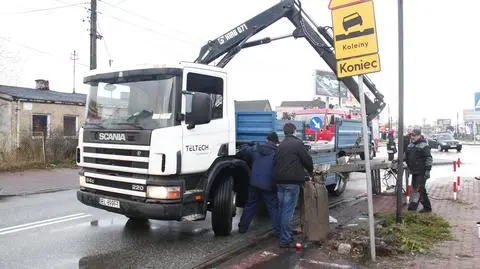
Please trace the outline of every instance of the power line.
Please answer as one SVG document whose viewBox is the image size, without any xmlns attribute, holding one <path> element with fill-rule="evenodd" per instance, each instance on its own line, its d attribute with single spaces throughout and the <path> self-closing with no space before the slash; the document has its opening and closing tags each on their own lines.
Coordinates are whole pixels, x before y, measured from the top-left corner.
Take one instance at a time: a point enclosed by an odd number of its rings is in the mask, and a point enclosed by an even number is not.
<svg viewBox="0 0 480 269">
<path fill-rule="evenodd" d="M 7 41 L 7 42 L 17 44 L 17 45 L 31 50 L 40 53 L 54 57 L 59 59 L 63 59 L 63 57 L 61 57 L 52 53 L 35 48 L 28 45 L 23 44 L 18 42 L 12 41 L 9 39 L 5 37 L 0 36 L 0 39 Z M 78 64 L 83 66 L 88 67 L 88 65 L 78 62 Z"/>
<path fill-rule="evenodd" d="M 158 21 L 145 16 L 126 9 L 119 7 L 119 4 L 115 5 L 109 3 L 103 0 L 98 0 L 101 2 L 109 6 L 120 10 L 130 14 L 146 20 L 157 24 L 161 26 L 169 29 L 173 31 L 174 32 L 182 34 L 186 36 L 193 37 L 203 42 L 205 42 L 205 40 L 204 39 L 183 31 L 174 28 Z"/>
<path fill-rule="evenodd" d="M 189 41 L 176 37 L 163 33 L 148 27 L 133 23 L 108 14 L 100 14 L 102 15 L 116 20 L 130 25 L 135 27 L 143 29 L 156 34 L 160 35 L 164 37 L 168 37 L 172 38 L 194 47 L 198 47 L 198 44 L 195 44 Z"/>
<path fill-rule="evenodd" d="M 106 51 L 109 59 L 109 66 L 111 66 L 112 61 L 113 61 L 107 45 L 107 43 L 105 39 L 105 36 L 103 34 L 103 30 L 101 28 L 99 23 L 97 21 L 97 27 L 99 31 L 99 34 L 102 40 Z"/>
<path fill-rule="evenodd" d="M 35 9 L 23 11 L 13 12 L 0 13 L 0 15 L 11 15 L 26 14 L 31 13 L 48 11 L 72 7 L 83 5 L 89 3 L 87 2 L 80 2 L 82 3 L 77 3 L 60 6 L 50 7 L 49 8 Z"/>
</svg>

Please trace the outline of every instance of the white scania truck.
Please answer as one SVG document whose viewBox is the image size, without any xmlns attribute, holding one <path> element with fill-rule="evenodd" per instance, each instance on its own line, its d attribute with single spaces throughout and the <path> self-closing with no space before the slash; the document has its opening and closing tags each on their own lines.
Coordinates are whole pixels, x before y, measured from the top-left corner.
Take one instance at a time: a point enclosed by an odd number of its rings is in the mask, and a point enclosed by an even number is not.
<svg viewBox="0 0 480 269">
<path fill-rule="evenodd" d="M 236 138 L 234 101 L 227 87 L 228 77 L 223 67 L 242 49 L 271 42 L 286 37 L 270 38 L 247 42 L 252 36 L 282 18 L 290 20 L 297 29 L 289 36 L 305 39 L 334 72 L 336 63 L 332 38 L 325 28 L 317 27 L 295 0 L 284 0 L 206 44 L 201 50 L 199 56 L 194 63 L 182 62 L 176 64 L 118 70 L 94 70 L 83 79 L 90 87 L 87 99 L 86 120 L 80 131 L 77 152 L 77 164 L 82 168 L 80 172 L 80 189 L 77 193 L 77 199 L 84 204 L 124 215 L 131 218 L 167 220 L 204 220 L 210 210 L 213 230 L 216 235 L 229 235 L 232 229 L 232 221 L 236 207 L 243 207 L 246 201 L 250 169 L 245 161 L 235 158 L 237 143 Z M 374 84 L 365 77 L 364 83 L 374 96 L 376 100 L 367 99 L 367 118 L 372 119 L 380 113 L 385 106 L 382 94 L 377 91 Z M 354 79 L 349 77 L 341 80 L 359 101 L 358 86 Z M 208 65 L 222 56 L 216 66 Z"/>
</svg>

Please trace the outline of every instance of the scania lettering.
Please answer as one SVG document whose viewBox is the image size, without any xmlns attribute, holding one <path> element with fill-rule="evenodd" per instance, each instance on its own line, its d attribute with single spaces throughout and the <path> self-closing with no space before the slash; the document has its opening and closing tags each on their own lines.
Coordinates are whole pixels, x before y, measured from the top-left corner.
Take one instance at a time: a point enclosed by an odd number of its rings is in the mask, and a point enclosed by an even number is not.
<svg viewBox="0 0 480 269">
<path fill-rule="evenodd" d="M 232 220 L 236 213 L 236 207 L 244 207 L 247 198 L 250 172 L 250 164 L 236 157 L 236 152 L 243 142 L 237 139 L 236 135 L 234 94 L 229 90 L 227 73 L 224 68 L 235 55 L 243 49 L 292 36 L 305 39 L 332 70 L 337 70 L 332 37 L 321 27 L 317 27 L 295 0 L 284 0 L 213 40 L 219 42 L 209 42 L 201 48 L 198 58 L 193 62 L 181 62 L 148 67 L 99 70 L 92 70 L 83 80 L 89 87 L 86 110 L 86 120 L 80 131 L 77 152 L 77 162 L 80 167 L 80 189 L 77 193 L 77 199 L 87 205 L 122 214 L 130 218 L 187 221 L 204 220 L 210 210 L 212 227 L 215 235 L 225 236 L 231 234 Z M 296 28 L 295 32 L 276 38 L 267 38 L 246 42 L 253 36 L 283 18 L 287 18 Z M 365 84 L 375 97 L 371 100 L 367 98 L 367 118 L 371 120 L 377 116 L 385 106 L 382 94 L 378 92 L 374 84 L 365 77 Z M 358 86 L 353 78 L 348 77 L 341 80 L 358 101 Z M 113 134 L 99 137 L 98 133 Z M 281 63 L 283 54 L 276 61 Z M 112 135 L 115 133 L 125 134 L 125 136 Z M 209 65 L 220 58 L 215 65 Z"/>
<path fill-rule="evenodd" d="M 121 133 L 99 133 L 99 140 L 111 140 L 122 141 L 126 141 L 126 137 L 125 134 Z"/>
</svg>

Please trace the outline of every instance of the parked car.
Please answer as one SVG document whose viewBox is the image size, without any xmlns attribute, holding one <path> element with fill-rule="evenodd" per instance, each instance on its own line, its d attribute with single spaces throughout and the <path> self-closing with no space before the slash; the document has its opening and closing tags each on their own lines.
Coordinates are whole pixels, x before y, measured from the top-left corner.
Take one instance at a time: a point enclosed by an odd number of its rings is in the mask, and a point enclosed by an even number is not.
<svg viewBox="0 0 480 269">
<path fill-rule="evenodd" d="M 462 151 L 462 145 L 460 141 L 455 139 L 453 135 L 449 133 L 438 133 L 440 134 L 435 134 L 428 138 L 427 141 L 430 147 L 438 149 L 438 151 L 447 151 L 450 149 L 456 149 L 458 153 Z"/>
</svg>

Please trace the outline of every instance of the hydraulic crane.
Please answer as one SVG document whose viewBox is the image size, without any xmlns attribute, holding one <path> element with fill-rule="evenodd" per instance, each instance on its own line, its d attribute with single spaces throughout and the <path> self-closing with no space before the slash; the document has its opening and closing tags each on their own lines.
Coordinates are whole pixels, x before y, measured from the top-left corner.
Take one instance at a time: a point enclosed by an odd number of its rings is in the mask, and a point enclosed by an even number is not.
<svg viewBox="0 0 480 269">
<path fill-rule="evenodd" d="M 333 71 L 336 75 L 336 61 L 332 37 L 327 30 L 330 27 L 319 27 L 303 9 L 300 1 L 296 0 L 282 0 L 281 2 L 273 6 L 268 9 L 213 40 L 208 41 L 208 43 L 201 48 L 199 55 L 195 62 L 203 64 L 209 64 L 221 57 L 220 61 L 215 65 L 224 68 L 230 61 L 231 59 L 243 49 L 269 43 L 273 41 L 290 37 L 299 38 L 305 38 L 308 42 Z M 371 100 L 366 93 L 366 110 L 368 122 L 380 114 L 385 107 L 384 96 L 377 89 L 374 83 L 365 75 L 363 81 L 365 85 L 374 96 L 374 100 Z M 259 40 L 249 41 L 253 36 L 278 21 L 283 18 L 287 18 L 296 28 L 293 32 L 294 33 L 274 38 L 264 38 Z M 340 79 L 357 100 L 360 100 L 358 89 L 358 85 L 352 76 Z"/>
</svg>

